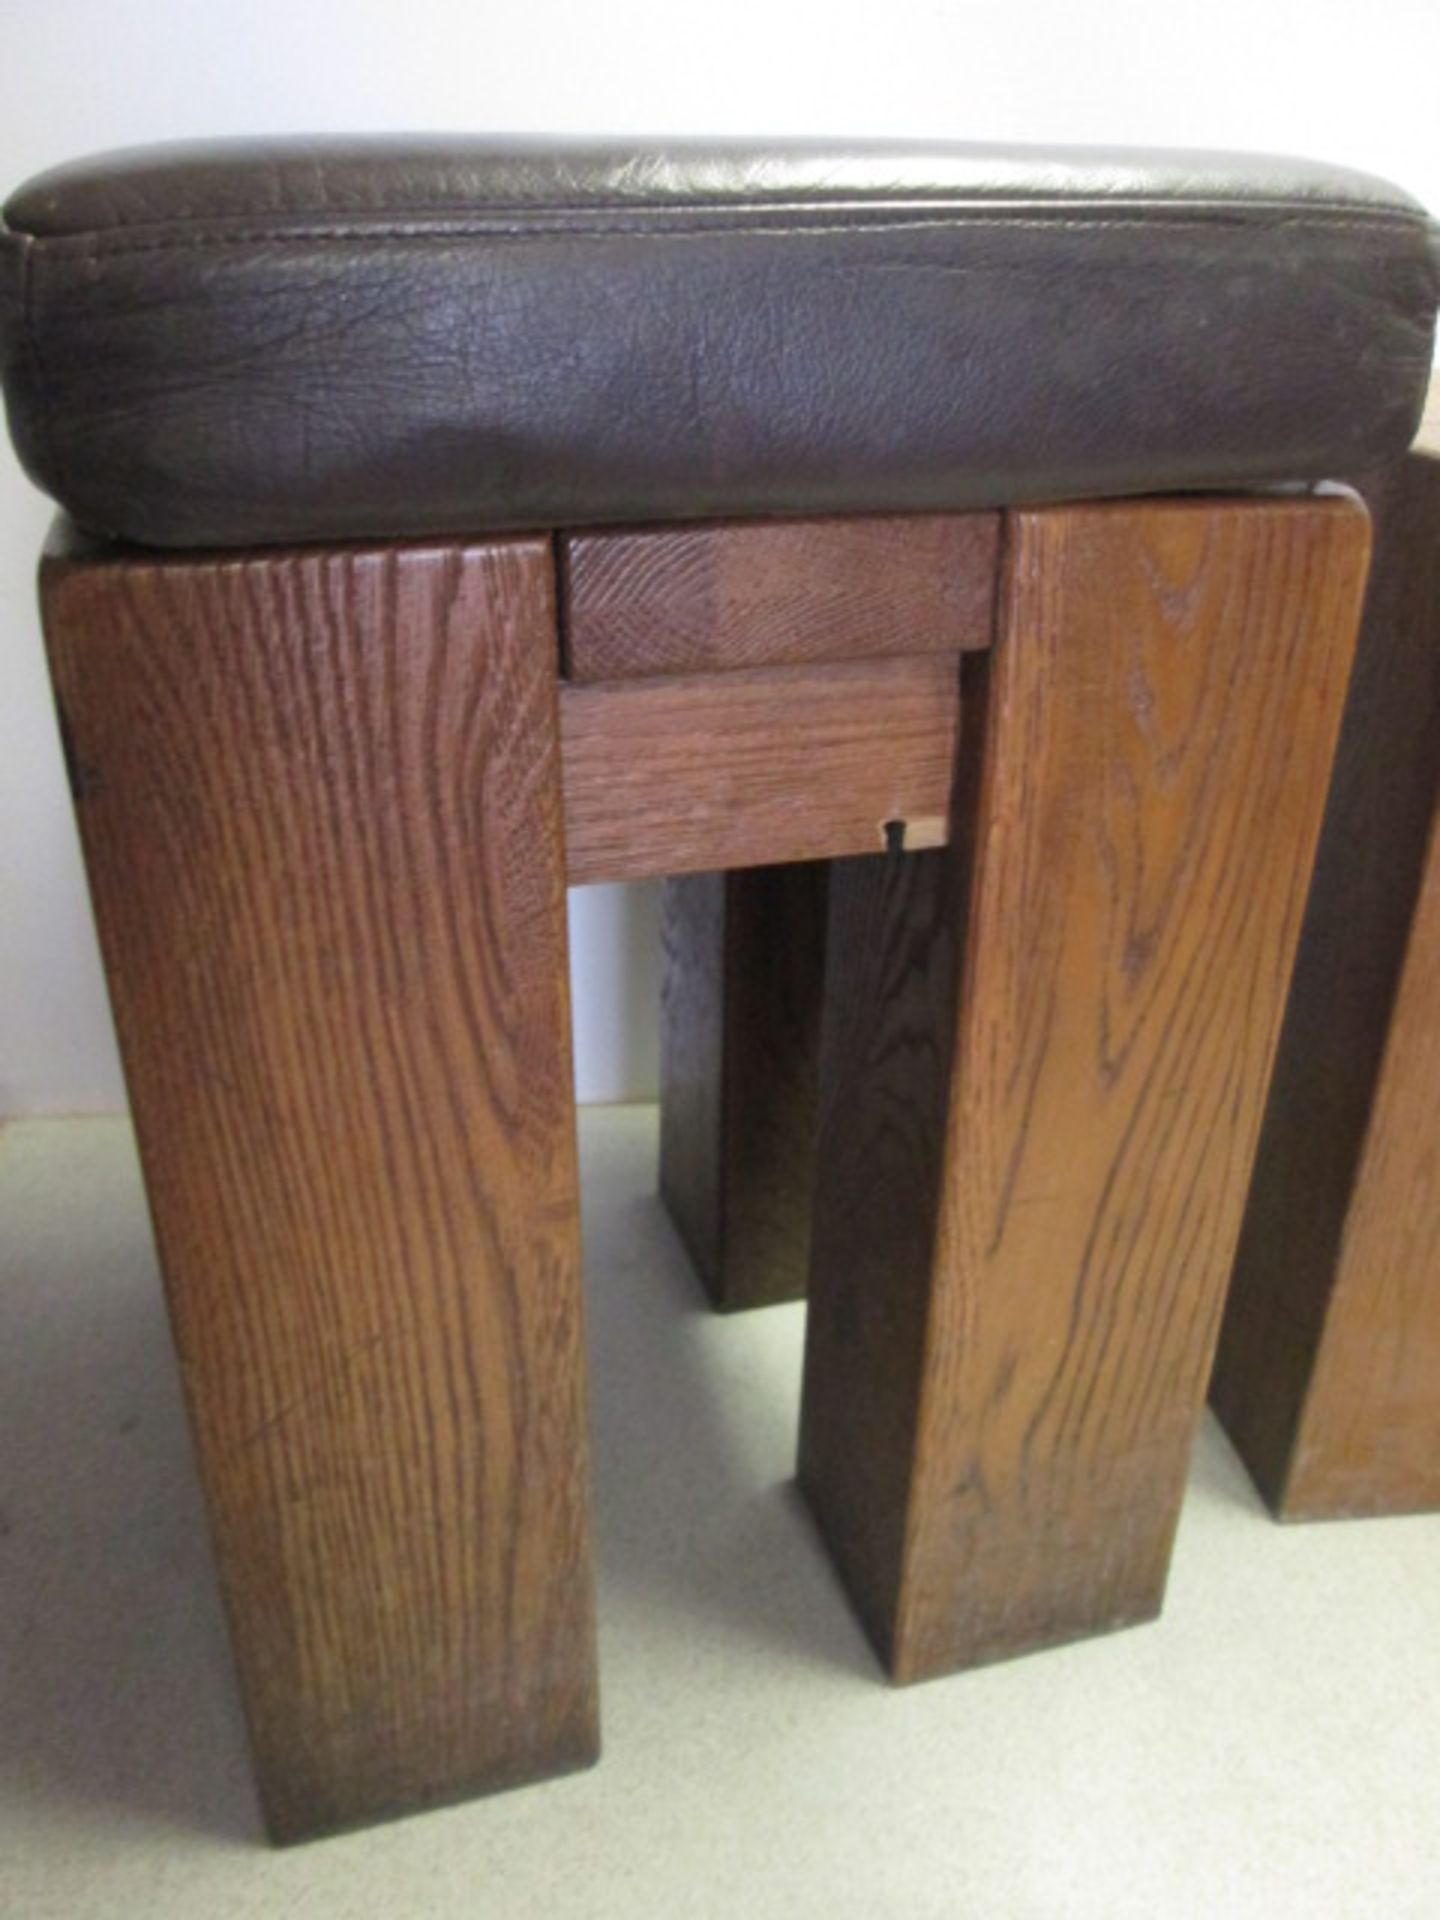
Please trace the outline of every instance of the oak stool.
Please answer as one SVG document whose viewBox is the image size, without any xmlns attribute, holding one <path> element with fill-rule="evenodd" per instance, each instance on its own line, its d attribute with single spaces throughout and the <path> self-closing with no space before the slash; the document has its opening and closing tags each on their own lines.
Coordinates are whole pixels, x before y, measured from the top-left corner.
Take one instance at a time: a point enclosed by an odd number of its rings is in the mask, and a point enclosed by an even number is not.
<svg viewBox="0 0 1440 1920">
<path fill-rule="evenodd" d="M 894 1676 L 911 1680 L 1150 1617 L 1157 1611 L 1267 1083 L 1354 642 L 1369 536 L 1361 503 L 1317 484 L 1399 454 L 1415 430 L 1429 362 L 1440 271 L 1427 217 L 1388 185 L 1316 165 L 1238 158 L 905 146 L 583 145 L 419 139 L 278 141 L 137 151 L 68 166 L 24 186 L 6 206 L 0 334 L 12 434 L 30 472 L 64 510 L 42 568 L 42 602 L 62 730 L 269 1827 L 288 1840 L 588 1763 L 598 1746 L 564 888 L 630 876 L 827 867 L 828 948 L 800 1479 L 854 1602 Z M 672 1003 L 666 1187 L 690 1190 L 697 1253 L 791 1124 L 753 1084 L 716 1087 L 714 993 L 687 1024 Z M 750 911 L 717 879 L 671 934 L 784 973 L 784 890 Z"/>
</svg>

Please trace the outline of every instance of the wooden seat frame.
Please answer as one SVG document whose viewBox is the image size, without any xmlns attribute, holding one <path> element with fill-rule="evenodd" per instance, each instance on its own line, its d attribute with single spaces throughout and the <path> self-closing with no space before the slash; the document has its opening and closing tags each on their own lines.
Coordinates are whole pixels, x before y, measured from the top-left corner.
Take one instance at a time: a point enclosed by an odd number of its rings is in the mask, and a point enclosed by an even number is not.
<svg viewBox="0 0 1440 1920">
<path fill-rule="evenodd" d="M 1151 1617 L 1160 1604 L 1291 968 L 1358 621 L 1369 537 L 1352 496 L 1077 504 L 1006 512 L 432 541 L 201 556 L 53 544 L 42 577 L 44 616 L 85 852 L 270 1831 L 293 1839 L 585 1764 L 598 1746 L 565 891 L 568 881 L 708 874 L 672 895 L 668 933 L 666 1190 L 702 1268 L 732 1304 L 792 1283 L 753 1193 L 780 1192 L 781 1236 L 809 1245 L 809 1320 L 798 1474 L 837 1567 L 889 1670 L 908 1681 Z M 815 1076 L 798 1104 L 786 1092 L 783 1046 L 768 1090 L 743 1020 L 738 953 L 812 1032 Z M 828 934 L 823 1019 L 789 932 L 824 903 Z M 788 1140 L 810 1153 L 808 1234 L 785 1201 Z"/>
</svg>

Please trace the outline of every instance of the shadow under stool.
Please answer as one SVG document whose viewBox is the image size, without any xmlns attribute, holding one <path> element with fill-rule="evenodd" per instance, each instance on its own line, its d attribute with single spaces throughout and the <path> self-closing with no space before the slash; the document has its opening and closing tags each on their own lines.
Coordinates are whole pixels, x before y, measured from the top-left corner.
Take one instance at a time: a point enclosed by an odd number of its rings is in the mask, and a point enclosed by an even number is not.
<svg viewBox="0 0 1440 1920">
<path fill-rule="evenodd" d="M 892 1675 L 910 1681 L 1143 1619 L 1157 1612 L 1255 1150 L 1354 646 L 1370 533 L 1357 496 L 1314 484 L 1379 465 L 1409 444 L 1423 397 L 1440 273 L 1426 216 L 1386 185 L 1318 165 L 1210 157 L 873 146 L 591 145 L 423 140 L 258 142 L 110 155 L 35 180 L 7 204 L 0 325 L 12 433 L 29 470 L 65 509 L 42 568 L 41 597 L 62 731 L 267 1818 L 289 1840 L 586 1764 L 598 1748 L 565 886 L 688 874 L 670 900 L 664 1186 L 722 1295 L 747 1188 L 807 1194 L 810 1286 L 799 1477 L 851 1597 Z M 737 1049 L 749 980 L 813 1029 L 804 958 L 788 941 L 823 896 L 829 932 L 814 1091 L 786 1107 L 785 1047 Z M 809 1097 L 817 1133 L 809 1186 L 784 1173 Z"/>
</svg>

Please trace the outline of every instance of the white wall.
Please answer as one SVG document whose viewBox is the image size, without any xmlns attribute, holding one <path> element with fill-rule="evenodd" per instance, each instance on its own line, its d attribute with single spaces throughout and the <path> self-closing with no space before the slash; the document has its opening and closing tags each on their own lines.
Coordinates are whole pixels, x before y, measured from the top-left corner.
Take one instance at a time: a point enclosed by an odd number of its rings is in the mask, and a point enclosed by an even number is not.
<svg viewBox="0 0 1440 1920">
<path fill-rule="evenodd" d="M 1016 0 L 1011 6 L 946 0 L 738 0 L 700 6 L 684 0 L 266 0 L 11 0 L 0 80 L 0 187 L 79 152 L 157 138 L 278 130 L 397 129 L 836 133 L 1247 147 L 1314 154 L 1388 173 L 1440 210 L 1440 0 Z M 61 770 L 33 610 L 32 567 L 49 511 L 0 449 L 0 1112 L 106 1108 L 123 1098 Z M 648 890 L 597 889 L 572 899 L 580 1097 L 636 1097 L 654 1088 L 654 896 Z"/>
</svg>

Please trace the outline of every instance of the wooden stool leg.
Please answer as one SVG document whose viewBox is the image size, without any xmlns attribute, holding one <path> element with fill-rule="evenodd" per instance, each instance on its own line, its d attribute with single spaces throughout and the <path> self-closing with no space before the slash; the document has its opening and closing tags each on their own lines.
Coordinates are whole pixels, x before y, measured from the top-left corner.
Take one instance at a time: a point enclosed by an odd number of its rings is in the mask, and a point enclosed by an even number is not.
<svg viewBox="0 0 1440 1920">
<path fill-rule="evenodd" d="M 54 676 L 163 1266 L 270 1829 L 287 1841 L 588 1763 L 597 1739 L 551 566 L 547 542 L 532 541 L 204 559 L 51 559 L 42 582 Z"/>
<path fill-rule="evenodd" d="M 800 1478 L 866 1625 L 897 1679 L 915 1679 L 1151 1617 L 1158 1609 L 1269 1072 L 1353 645 L 1369 540 L 1364 512 L 1350 500 L 1076 506 L 1014 515 L 997 650 L 967 678 L 961 851 L 848 862 L 832 871 L 816 1216 Z"/>
<path fill-rule="evenodd" d="M 1440 1182 L 1435 1178 L 1440 1151 L 1440 823 L 1437 819 L 1362 1154 L 1330 1283 L 1323 1326 L 1287 1464 L 1282 1512 L 1293 1518 L 1406 1512 L 1440 1507 Z"/>
<path fill-rule="evenodd" d="M 715 1307 L 723 1310 L 745 1309 L 804 1297 L 808 1269 L 828 863 L 804 863 L 680 877 L 665 882 L 663 911 L 661 1194 Z"/>
<path fill-rule="evenodd" d="M 1440 781 L 1440 452 L 1414 453 L 1365 485 L 1377 536 L 1364 625 L 1212 1380 L 1212 1404 L 1266 1499 L 1286 1519 L 1388 1513 L 1440 1505 L 1440 1231 L 1431 1161 L 1440 1132 L 1434 1047 L 1440 1028 L 1440 856 L 1432 823 Z"/>
</svg>

